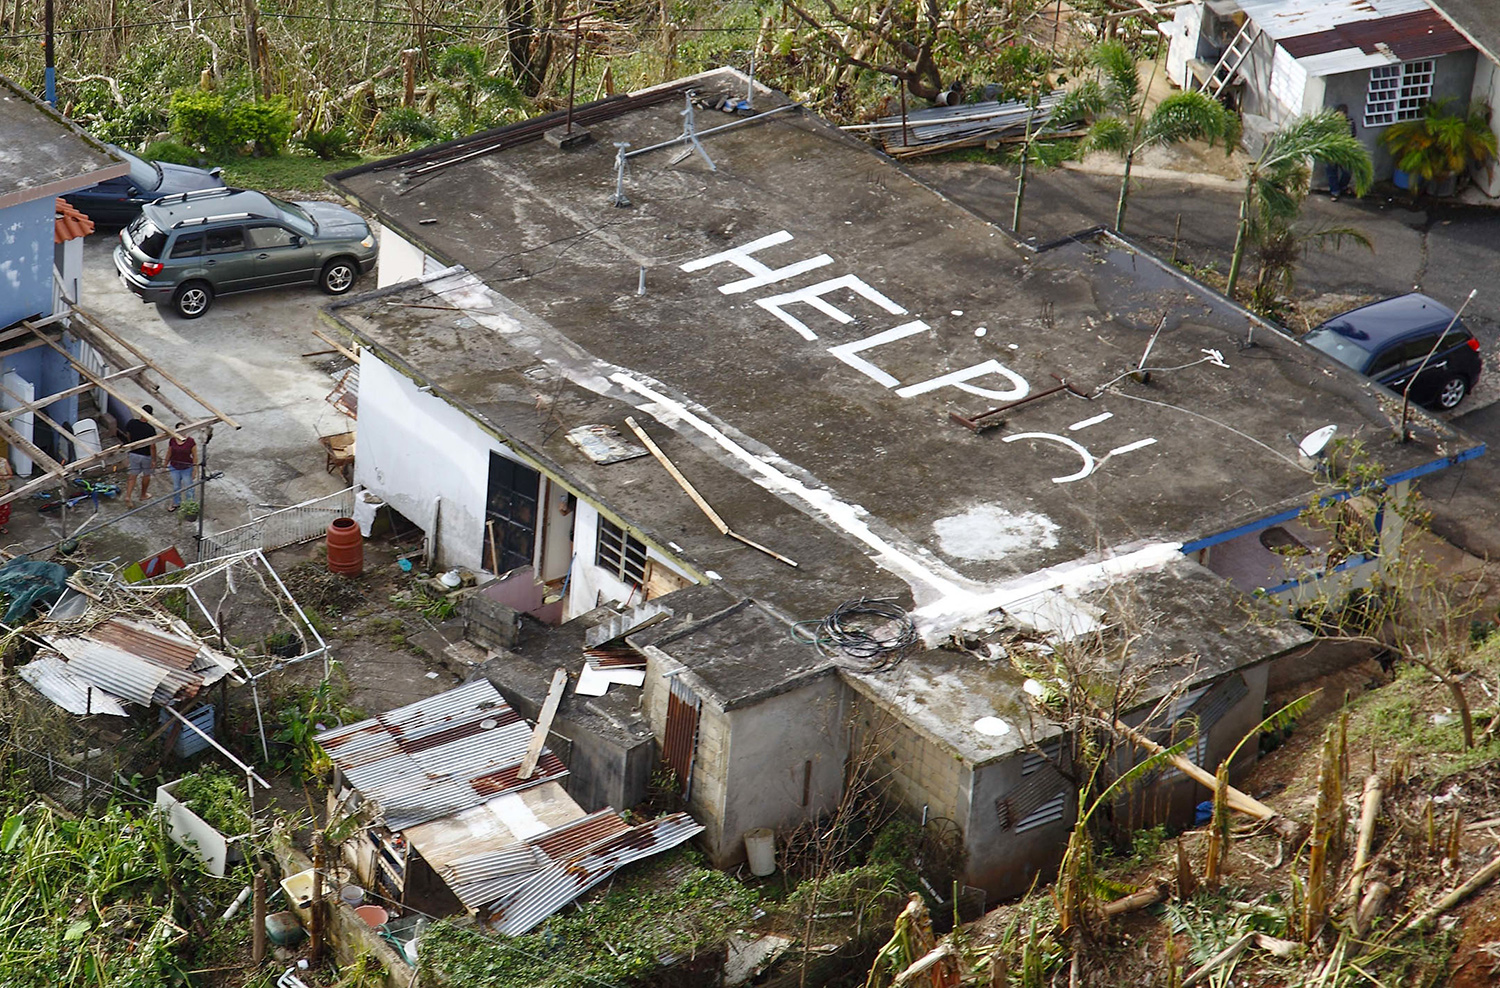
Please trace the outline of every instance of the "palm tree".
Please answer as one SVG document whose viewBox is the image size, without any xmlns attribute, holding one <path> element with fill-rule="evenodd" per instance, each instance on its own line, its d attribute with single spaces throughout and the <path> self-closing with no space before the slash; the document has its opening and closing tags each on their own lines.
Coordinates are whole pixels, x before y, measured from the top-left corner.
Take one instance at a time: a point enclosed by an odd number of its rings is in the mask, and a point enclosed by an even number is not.
<svg viewBox="0 0 1500 988">
<path fill-rule="evenodd" d="M 1238 281 L 1246 247 L 1250 243 L 1253 225 L 1268 232 L 1280 227 L 1289 228 L 1299 215 L 1308 184 L 1311 161 L 1318 160 L 1343 168 L 1351 173 L 1357 195 L 1367 191 L 1373 179 L 1373 166 L 1368 150 L 1351 134 L 1347 117 L 1335 110 L 1326 110 L 1315 115 L 1303 117 L 1269 135 L 1260 154 L 1245 170 L 1246 183 L 1226 292 L 1232 298 Z"/>
<path fill-rule="evenodd" d="M 1119 192 L 1114 230 L 1123 231 L 1134 158 L 1140 151 L 1152 146 L 1165 146 L 1195 139 L 1213 141 L 1224 140 L 1227 151 L 1233 148 L 1238 138 L 1238 119 L 1216 100 L 1199 91 L 1177 91 L 1166 97 L 1147 115 L 1135 59 L 1121 42 L 1104 42 L 1091 51 L 1089 58 L 1100 71 L 1101 79 L 1089 79 L 1072 91 L 1065 103 L 1067 110 L 1094 118 L 1085 141 L 1085 147 L 1117 153 L 1124 158 L 1124 171 Z M 1066 115 L 1058 114 L 1054 118 L 1066 120 Z"/>
</svg>

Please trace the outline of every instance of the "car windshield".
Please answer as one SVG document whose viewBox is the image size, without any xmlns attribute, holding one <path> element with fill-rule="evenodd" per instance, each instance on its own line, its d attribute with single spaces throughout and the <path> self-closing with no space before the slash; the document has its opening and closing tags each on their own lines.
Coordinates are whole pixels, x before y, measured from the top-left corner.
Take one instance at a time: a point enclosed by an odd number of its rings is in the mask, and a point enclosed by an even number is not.
<svg viewBox="0 0 1500 988">
<path fill-rule="evenodd" d="M 317 233 L 318 227 L 316 220 L 298 205 L 269 195 L 268 198 L 285 211 L 287 223 L 299 232 L 305 235 L 313 235 Z"/>
<path fill-rule="evenodd" d="M 1346 366 L 1357 371 L 1362 371 L 1369 359 L 1371 353 L 1335 330 L 1320 326 L 1308 333 L 1303 339 L 1305 343 L 1332 357 Z"/>
<path fill-rule="evenodd" d="M 125 160 L 129 167 L 129 181 L 142 192 L 154 192 L 160 187 L 163 177 L 160 167 L 154 162 L 149 162 L 111 145 L 114 151 Z"/>
</svg>

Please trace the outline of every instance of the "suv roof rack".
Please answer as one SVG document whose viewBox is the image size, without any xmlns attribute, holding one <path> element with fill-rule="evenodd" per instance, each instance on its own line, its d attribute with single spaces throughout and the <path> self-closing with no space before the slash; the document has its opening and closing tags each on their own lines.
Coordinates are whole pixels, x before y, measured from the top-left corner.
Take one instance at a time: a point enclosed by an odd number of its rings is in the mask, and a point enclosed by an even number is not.
<svg viewBox="0 0 1500 988">
<path fill-rule="evenodd" d="M 173 224 L 173 230 L 187 226 L 198 226 L 230 220 L 242 220 L 256 218 L 255 214 L 245 211 L 240 212 L 220 214 L 186 219 L 178 221 Z"/>
<path fill-rule="evenodd" d="M 176 203 L 184 203 L 201 199 L 238 194 L 244 190 L 227 187 L 218 187 L 173 194 L 162 197 L 156 200 L 156 204 L 161 205 Z"/>
</svg>

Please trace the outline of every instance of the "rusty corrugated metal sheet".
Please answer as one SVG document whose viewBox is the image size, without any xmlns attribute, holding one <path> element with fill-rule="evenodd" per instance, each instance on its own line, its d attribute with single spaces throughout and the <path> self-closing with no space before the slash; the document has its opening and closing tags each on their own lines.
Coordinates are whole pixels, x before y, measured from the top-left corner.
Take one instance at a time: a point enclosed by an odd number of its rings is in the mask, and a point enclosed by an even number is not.
<svg viewBox="0 0 1500 988">
<path fill-rule="evenodd" d="M 674 772 L 681 792 L 685 799 L 690 794 L 692 771 L 695 755 L 701 700 L 674 678 L 670 684 L 662 750 L 662 762 Z"/>
<path fill-rule="evenodd" d="M 1380 44 L 1387 45 L 1398 59 L 1407 61 L 1467 50 L 1472 47 L 1464 36 L 1431 8 L 1388 17 L 1352 21 L 1323 31 L 1278 39 L 1279 43 L 1291 56 L 1298 58 L 1359 47 L 1365 54 L 1374 54 Z"/>
<path fill-rule="evenodd" d="M 489 917 L 492 928 L 499 933 L 515 936 L 528 932 L 548 916 L 589 889 L 606 880 L 623 865 L 652 856 L 684 842 L 702 831 L 703 827 L 685 813 L 674 813 L 612 835 L 569 857 L 554 861 L 496 905 Z"/>
<path fill-rule="evenodd" d="M 96 625 L 84 636 L 113 645 L 137 656 L 183 671 L 190 670 L 199 657 L 200 648 L 198 644 L 151 627 L 117 618 Z"/>
<path fill-rule="evenodd" d="M 513 711 L 489 682 L 481 680 L 349 726 L 322 733 L 316 738 L 356 791 L 379 806 L 389 829 L 398 831 L 447 816 L 505 794 L 530 788 L 566 775 L 566 767 L 545 748 L 537 771 L 527 780 L 516 779 L 517 769 L 531 738 L 532 728 Z"/>
</svg>

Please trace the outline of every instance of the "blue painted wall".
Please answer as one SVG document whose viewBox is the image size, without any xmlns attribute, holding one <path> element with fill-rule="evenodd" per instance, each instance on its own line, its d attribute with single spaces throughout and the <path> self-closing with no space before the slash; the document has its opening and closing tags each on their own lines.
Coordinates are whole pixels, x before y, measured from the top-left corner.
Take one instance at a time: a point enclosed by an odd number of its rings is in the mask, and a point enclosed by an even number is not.
<svg viewBox="0 0 1500 988">
<path fill-rule="evenodd" d="M 0 209 L 0 328 L 6 327 L 21 319 L 51 313 L 53 304 L 52 278 L 55 201 L 50 197 Z"/>
</svg>

